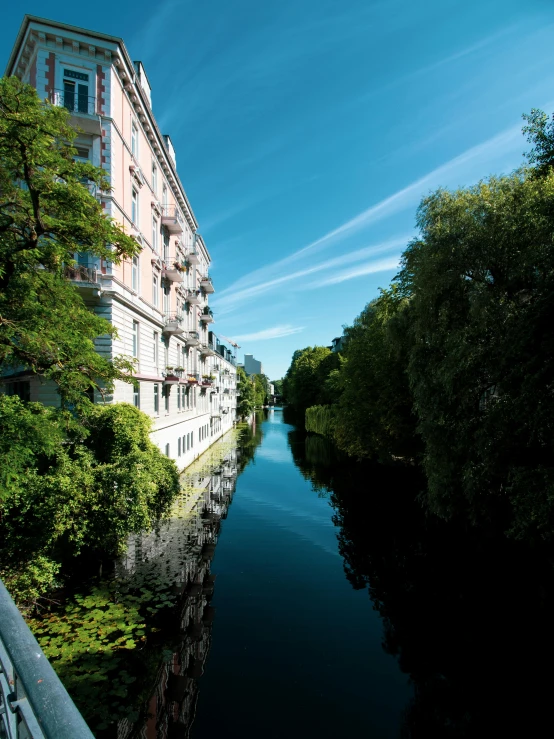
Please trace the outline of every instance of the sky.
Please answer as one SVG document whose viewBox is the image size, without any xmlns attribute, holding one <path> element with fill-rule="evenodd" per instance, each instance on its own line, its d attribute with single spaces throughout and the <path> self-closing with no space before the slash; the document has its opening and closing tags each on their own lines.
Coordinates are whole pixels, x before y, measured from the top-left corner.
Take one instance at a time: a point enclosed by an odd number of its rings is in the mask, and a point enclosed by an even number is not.
<svg viewBox="0 0 554 739">
<path fill-rule="evenodd" d="M 239 343 L 238 358 L 253 353 L 272 380 L 283 376 L 296 349 L 329 344 L 396 275 L 402 250 L 416 234 L 416 210 L 421 199 L 435 188 L 467 186 L 492 173 L 508 172 L 521 164 L 528 146 L 521 134 L 522 114 L 534 107 L 554 111 L 554 2 L 550 0 L 372 0 L 213 0 L 209 3 L 176 0 L 113 2 L 105 13 L 97 3 L 86 4 L 31 0 L 3 7 L 0 43 L 4 69 L 24 12 L 122 37 L 133 59 L 142 60 L 152 86 L 153 110 L 163 132 L 170 134 L 176 150 L 178 170 L 212 258 L 214 331 Z"/>
</svg>

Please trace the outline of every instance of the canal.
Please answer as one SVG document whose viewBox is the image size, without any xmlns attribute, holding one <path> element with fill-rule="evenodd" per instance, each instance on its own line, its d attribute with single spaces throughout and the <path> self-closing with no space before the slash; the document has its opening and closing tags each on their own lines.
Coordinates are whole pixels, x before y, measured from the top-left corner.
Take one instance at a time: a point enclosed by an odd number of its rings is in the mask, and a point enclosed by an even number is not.
<svg viewBox="0 0 554 739">
<path fill-rule="evenodd" d="M 413 693 L 407 676 L 400 671 L 397 661 L 382 649 L 383 624 L 365 590 L 355 590 L 346 578 L 329 493 L 320 495 L 294 462 L 292 444 L 297 454 L 304 454 L 304 439 L 295 440 L 280 411 L 270 411 L 261 428 L 261 444 L 237 481 L 237 488 L 217 546 L 211 570 L 218 575 L 213 601 L 216 611 L 212 634 L 212 644 L 201 683 L 197 713 L 191 736 L 198 739 L 222 736 L 243 737 L 323 737 L 360 736 L 398 737 L 401 713 Z"/>
<path fill-rule="evenodd" d="M 338 455 L 327 441 L 287 423 L 280 409 L 258 415 L 254 424 L 229 433 L 183 472 L 181 494 L 157 530 L 130 537 L 128 549 L 111 574 L 82 584 L 80 593 L 33 625 L 61 677 L 98 739 L 297 739 L 355 737 L 418 739 L 549 735 L 554 649 L 554 560 L 548 547 L 511 540 L 501 530 L 473 528 L 463 520 L 446 522 L 427 515 L 417 499 L 426 484 L 416 468 L 357 463 Z"/>
</svg>

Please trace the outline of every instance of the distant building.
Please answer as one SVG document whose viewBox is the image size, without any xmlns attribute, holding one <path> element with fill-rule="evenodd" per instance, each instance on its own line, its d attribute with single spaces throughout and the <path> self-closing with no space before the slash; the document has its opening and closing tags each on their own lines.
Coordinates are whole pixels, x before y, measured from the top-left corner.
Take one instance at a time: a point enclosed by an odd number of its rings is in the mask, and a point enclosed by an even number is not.
<svg viewBox="0 0 554 739">
<path fill-rule="evenodd" d="M 254 358 L 253 355 L 244 354 L 244 370 L 248 376 L 255 374 L 263 374 L 262 363 Z"/>
<path fill-rule="evenodd" d="M 339 336 L 341 337 L 336 337 L 332 340 L 332 344 L 330 348 L 332 352 L 339 352 L 343 350 L 344 348 L 344 343 L 345 337 L 343 336 Z"/>
</svg>

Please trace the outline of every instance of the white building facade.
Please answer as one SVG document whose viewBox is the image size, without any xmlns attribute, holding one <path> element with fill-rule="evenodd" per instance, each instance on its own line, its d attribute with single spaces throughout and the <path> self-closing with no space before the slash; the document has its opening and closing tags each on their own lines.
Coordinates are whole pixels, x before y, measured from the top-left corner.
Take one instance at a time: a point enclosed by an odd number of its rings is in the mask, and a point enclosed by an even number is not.
<svg viewBox="0 0 554 739">
<path fill-rule="evenodd" d="M 132 62 L 122 39 L 30 16 L 25 17 L 5 72 L 35 86 L 40 97 L 70 110 L 72 122 L 81 129 L 75 143 L 79 157 L 107 170 L 112 190 L 97 194 L 105 211 L 142 245 L 140 255 L 117 265 L 76 253 L 78 266 L 67 271 L 90 309 L 116 326 L 118 337 L 98 339 L 96 350 L 112 358 L 123 355 L 135 360 L 138 387 L 119 381 L 109 401 L 132 403 L 153 418 L 153 441 L 183 468 L 234 425 L 236 418 L 236 359 L 210 329 L 214 318 L 207 299 L 215 291 L 209 273 L 210 257 L 177 171 L 175 151 L 169 136 L 161 134 L 153 114 L 150 85 L 141 62 Z M 53 405 L 60 403 L 55 387 L 21 372 L 4 377 L 4 392 L 16 391 L 29 399 Z"/>
</svg>

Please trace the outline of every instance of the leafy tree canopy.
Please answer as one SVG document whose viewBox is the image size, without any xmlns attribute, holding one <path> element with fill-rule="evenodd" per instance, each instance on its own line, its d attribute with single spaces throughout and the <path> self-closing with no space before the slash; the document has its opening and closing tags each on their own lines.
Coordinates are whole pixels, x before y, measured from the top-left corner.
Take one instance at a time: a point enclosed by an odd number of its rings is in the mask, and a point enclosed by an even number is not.
<svg viewBox="0 0 554 739">
<path fill-rule="evenodd" d="M 69 123 L 69 111 L 41 101 L 33 88 L 13 77 L 0 79 L 0 364 L 4 369 L 22 367 L 57 383 L 62 401 L 83 408 L 87 405 L 86 393 L 91 387 L 109 388 L 115 378 L 125 379 L 133 367 L 121 360 L 114 363 L 94 352 L 94 339 L 101 335 L 114 333 L 113 327 L 87 310 L 79 294 L 66 277 L 67 268 L 74 264 L 77 253 L 86 253 L 106 261 L 117 262 L 138 252 L 139 247 L 118 225 L 103 213 L 101 205 L 84 183 L 104 192 L 111 188 L 102 169 L 73 159 L 76 133 Z"/>
<path fill-rule="evenodd" d="M 421 432 L 426 447 L 425 466 L 429 482 L 428 499 L 432 509 L 446 516 L 463 509 L 473 518 L 490 515 L 491 506 L 511 506 L 515 522 L 513 533 L 551 532 L 554 524 L 554 470 L 552 448 L 554 408 L 554 217 L 554 171 L 538 178 L 525 171 L 480 182 L 475 186 L 454 191 L 439 190 L 423 200 L 417 215 L 421 238 L 412 242 L 404 253 L 398 286 L 408 295 L 411 342 L 408 370 Z"/>
</svg>

